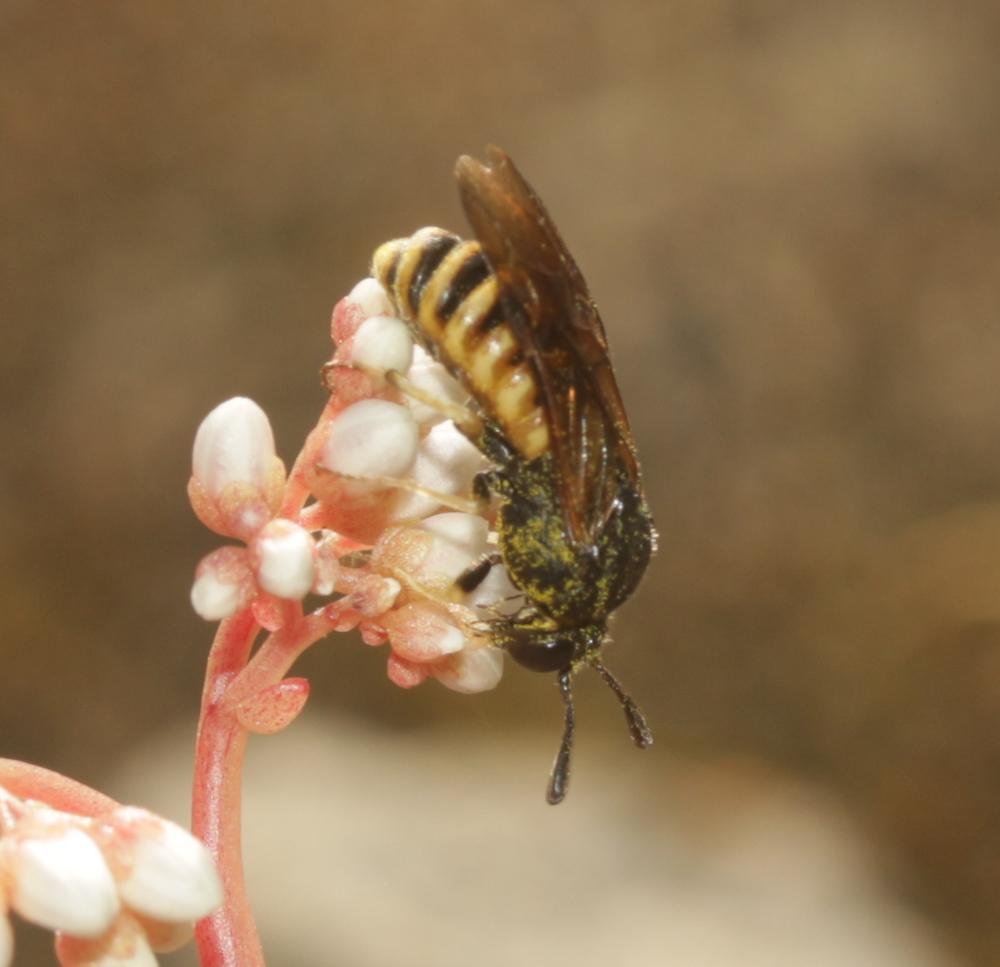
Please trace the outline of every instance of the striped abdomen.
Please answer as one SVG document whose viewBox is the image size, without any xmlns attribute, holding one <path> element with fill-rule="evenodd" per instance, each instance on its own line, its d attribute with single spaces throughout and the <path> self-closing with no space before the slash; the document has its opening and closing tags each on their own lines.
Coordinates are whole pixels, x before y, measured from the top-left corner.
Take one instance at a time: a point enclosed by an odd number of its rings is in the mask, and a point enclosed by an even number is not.
<svg viewBox="0 0 1000 967">
<path fill-rule="evenodd" d="M 424 228 L 407 239 L 397 239 L 379 246 L 373 257 L 372 275 L 386 288 L 400 317 L 412 326 L 419 341 L 466 385 L 489 416 L 500 424 L 511 444 L 527 459 L 532 459 L 548 449 L 548 429 L 539 400 L 537 381 L 502 313 L 497 281 L 479 245 L 437 228 Z"/>
</svg>

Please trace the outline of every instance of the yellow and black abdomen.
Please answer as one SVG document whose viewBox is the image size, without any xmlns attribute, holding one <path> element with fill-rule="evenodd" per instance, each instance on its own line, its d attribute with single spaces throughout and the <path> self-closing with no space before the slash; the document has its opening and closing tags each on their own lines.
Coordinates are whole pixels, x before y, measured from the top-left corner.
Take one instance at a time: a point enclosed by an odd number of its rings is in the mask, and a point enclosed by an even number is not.
<svg viewBox="0 0 1000 967">
<path fill-rule="evenodd" d="M 512 446 L 528 461 L 547 451 L 550 433 L 540 404 L 537 377 L 526 360 L 503 313 L 498 284 L 478 242 L 464 240 L 439 228 L 424 228 L 409 238 L 390 241 L 377 248 L 373 258 L 372 275 L 386 288 L 400 317 L 409 323 L 419 341 L 468 388 L 488 417 L 500 425 Z"/>
</svg>

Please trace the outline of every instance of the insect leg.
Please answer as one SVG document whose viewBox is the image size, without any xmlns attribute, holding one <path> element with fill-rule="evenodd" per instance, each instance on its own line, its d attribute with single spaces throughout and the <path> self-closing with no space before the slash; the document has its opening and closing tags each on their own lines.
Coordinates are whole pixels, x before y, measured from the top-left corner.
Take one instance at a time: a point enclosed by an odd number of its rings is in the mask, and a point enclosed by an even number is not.
<svg viewBox="0 0 1000 967">
<path fill-rule="evenodd" d="M 653 744 L 652 733 L 643 714 L 621 684 L 599 659 L 594 659 L 590 662 L 605 682 L 612 690 L 618 698 L 622 705 L 633 742 L 639 748 L 646 748 Z"/>
<path fill-rule="evenodd" d="M 390 370 L 385 375 L 386 380 L 394 387 L 411 398 L 426 405 L 443 416 L 451 419 L 466 436 L 473 440 L 477 439 L 483 430 L 482 419 L 468 408 L 434 396 L 416 386 L 402 374 L 395 370 Z"/>
<path fill-rule="evenodd" d="M 487 508 L 488 502 L 483 500 L 477 493 L 475 497 L 470 498 L 438 491 L 422 486 L 414 481 L 403 478 L 376 476 L 357 477 L 352 475 L 337 473 L 336 475 L 346 480 L 355 480 L 383 487 L 401 489 L 433 499 L 442 505 L 464 513 L 482 516 Z"/>
<path fill-rule="evenodd" d="M 488 503 L 494 493 L 504 496 L 505 486 L 505 480 L 501 472 L 491 469 L 481 471 L 474 476 L 472 484 L 472 491 L 476 498 Z"/>
<path fill-rule="evenodd" d="M 390 575 L 414 595 L 449 609 L 457 603 L 457 596 L 447 590 L 427 587 L 401 569 L 393 568 Z"/>
<path fill-rule="evenodd" d="M 546 797 L 549 804 L 557 804 L 563 800 L 567 791 L 570 771 L 570 760 L 575 724 L 575 718 L 571 682 L 571 671 L 567 669 L 559 674 L 558 683 L 565 707 L 565 723 L 561 743 L 552 769 Z"/>
<path fill-rule="evenodd" d="M 494 552 L 483 556 L 479 561 L 469 567 L 455 579 L 454 585 L 465 593 L 469 593 L 477 588 L 485 579 L 494 565 L 498 564 L 502 559 L 500 555 Z"/>
</svg>

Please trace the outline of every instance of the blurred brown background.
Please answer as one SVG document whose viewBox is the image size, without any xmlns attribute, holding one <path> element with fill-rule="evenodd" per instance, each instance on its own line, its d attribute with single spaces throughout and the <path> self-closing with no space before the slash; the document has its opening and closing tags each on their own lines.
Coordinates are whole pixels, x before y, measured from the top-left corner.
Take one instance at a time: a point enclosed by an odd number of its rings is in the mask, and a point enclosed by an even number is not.
<svg viewBox="0 0 1000 967">
<path fill-rule="evenodd" d="M 570 800 L 551 811 L 541 797 L 561 715 L 551 681 L 510 667 L 498 692 L 470 700 L 429 684 L 405 694 L 384 680 L 384 655 L 346 638 L 316 647 L 303 663 L 314 693 L 303 720 L 280 737 L 255 740 L 250 785 L 251 876 L 274 964 L 482 964 L 889 965 L 1000 964 L 1000 85 L 1000 13 L 994 4 L 700 0 L 600 3 L 164 3 L 58 4 L 5 0 L 0 5 L 0 287 L 3 297 L 0 607 L 4 616 L 0 755 L 28 758 L 185 819 L 185 783 L 209 629 L 192 615 L 186 600 L 194 562 L 216 542 L 194 522 L 183 497 L 193 433 L 201 417 L 224 397 L 249 394 L 271 414 L 283 457 L 291 460 L 322 403 L 317 370 L 329 353 L 328 311 L 362 274 L 375 244 L 430 222 L 464 230 L 450 170 L 457 155 L 496 141 L 511 153 L 544 197 L 585 272 L 604 315 L 663 539 L 645 585 L 618 617 L 612 663 L 650 714 L 658 739 L 649 755 L 631 751 L 616 703 L 595 683 L 580 682 L 580 754 Z M 47 963 L 46 938 L 22 930 L 19 963 Z"/>
</svg>

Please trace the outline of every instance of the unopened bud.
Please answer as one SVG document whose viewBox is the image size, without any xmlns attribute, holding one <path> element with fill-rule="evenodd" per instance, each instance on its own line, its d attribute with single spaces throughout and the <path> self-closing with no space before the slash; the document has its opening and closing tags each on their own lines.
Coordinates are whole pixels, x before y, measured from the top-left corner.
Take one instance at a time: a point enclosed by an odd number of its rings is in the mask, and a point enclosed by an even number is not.
<svg viewBox="0 0 1000 967">
<path fill-rule="evenodd" d="M 436 493 L 467 496 L 471 493 L 474 477 L 487 467 L 487 459 L 458 429 L 451 420 L 436 424 L 420 442 L 410 477 L 420 486 Z M 439 509 L 440 501 L 429 495 L 413 492 L 402 497 L 393 512 L 396 520 L 419 519 Z"/>
<path fill-rule="evenodd" d="M 196 570 L 196 577 L 191 592 L 191 602 L 196 613 L 205 620 L 212 621 L 222 620 L 231 616 L 248 605 L 252 600 L 256 592 L 253 575 L 247 554 L 243 548 L 225 547 L 217 550 L 203 558 Z"/>
<path fill-rule="evenodd" d="M 390 315 L 393 311 L 389 297 L 382 285 L 374 278 L 368 277 L 358 282 L 352 289 L 347 297 L 347 302 L 359 306 L 366 317 L 382 315 Z"/>
<path fill-rule="evenodd" d="M 418 430 L 413 418 L 404 406 L 380 399 L 366 399 L 348 407 L 332 420 L 319 462 L 325 469 L 351 477 L 398 477 L 404 474 L 413 462 L 418 446 Z"/>
<path fill-rule="evenodd" d="M 393 651 L 409 661 L 427 663 L 460 651 L 466 643 L 466 637 L 460 629 L 434 606 L 418 602 L 408 604 L 386 614 L 382 620 L 387 630 Z"/>
<path fill-rule="evenodd" d="M 248 540 L 268 521 L 278 507 L 284 482 L 284 467 L 275 454 L 273 434 L 267 416 L 257 404 L 247 398 L 237 397 L 220 404 L 202 422 L 197 432 L 194 446 L 189 494 L 194 511 L 206 526 L 224 535 Z"/>
<path fill-rule="evenodd" d="M 316 546 L 311 534 L 300 526 L 288 520 L 276 519 L 265 525 L 255 538 L 249 548 L 251 559 L 254 563 L 259 583 L 264 590 L 282 599 L 299 600 L 309 592 L 315 579 Z"/>
<path fill-rule="evenodd" d="M 503 654 L 498 648 L 486 647 L 469 648 L 448 657 L 434 666 L 433 674 L 443 685 L 457 692 L 471 694 L 493 689 L 498 685 L 502 677 L 503 667 Z"/>
<path fill-rule="evenodd" d="M 405 323 L 389 315 L 376 315 L 365 320 L 358 329 L 354 336 L 350 351 L 351 363 L 373 370 L 385 372 L 390 370 L 405 373 L 412 361 L 413 353 L 413 340 Z"/>
<path fill-rule="evenodd" d="M 420 527 L 438 536 L 443 541 L 463 552 L 472 560 L 476 560 L 486 553 L 488 536 L 488 524 L 485 519 L 476 515 L 457 512 L 448 512 L 432 516 L 422 521 Z"/>
<path fill-rule="evenodd" d="M 408 382 L 432 399 L 456 405 L 463 405 L 469 398 L 468 392 L 432 356 L 419 346 L 414 346 L 412 362 L 406 374 Z M 443 421 L 447 418 L 439 410 L 411 397 L 407 397 L 406 401 L 416 421 L 420 423 L 434 423 Z"/>
<path fill-rule="evenodd" d="M 415 687 L 425 681 L 430 674 L 430 669 L 427 665 L 409 661 L 403 658 L 395 652 L 391 652 L 387 661 L 387 674 L 389 679 L 399 687 L 407 689 Z"/>
<path fill-rule="evenodd" d="M 147 916 L 160 920 L 194 921 L 211 912 L 222 902 L 222 888 L 210 853 L 200 841 L 178 825 L 137 807 L 121 807 L 108 817 L 107 824 L 118 848 L 115 855 L 123 857 L 125 872 L 119 883 L 121 897 L 129 907 Z"/>
<path fill-rule="evenodd" d="M 29 921 L 44 927 L 83 937 L 96 937 L 105 932 L 119 912 L 120 904 L 114 879 L 98 847 L 86 833 L 76 827 L 65 825 L 22 835 L 16 830 L 0 841 L 0 862 L 11 885 L 9 895 L 12 908 Z"/>
<path fill-rule="evenodd" d="M 233 483 L 246 483 L 263 490 L 268 486 L 275 453 L 273 433 L 267 416 L 258 404 L 246 397 L 235 397 L 219 405 L 204 418 L 197 432 L 193 452 L 193 474 L 211 496 L 218 497 L 225 487 Z"/>
<path fill-rule="evenodd" d="M 383 574 L 403 573 L 424 588 L 450 595 L 456 579 L 481 559 L 487 548 L 487 522 L 481 517 L 456 512 L 436 515 L 423 521 L 418 526 L 400 526 L 386 531 L 374 547 L 369 562 L 375 570 Z"/>
</svg>

